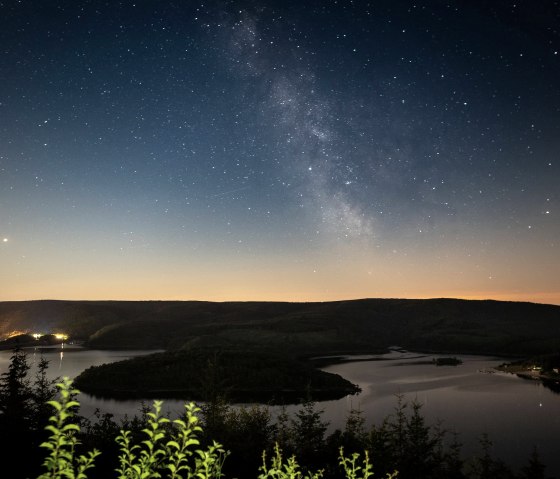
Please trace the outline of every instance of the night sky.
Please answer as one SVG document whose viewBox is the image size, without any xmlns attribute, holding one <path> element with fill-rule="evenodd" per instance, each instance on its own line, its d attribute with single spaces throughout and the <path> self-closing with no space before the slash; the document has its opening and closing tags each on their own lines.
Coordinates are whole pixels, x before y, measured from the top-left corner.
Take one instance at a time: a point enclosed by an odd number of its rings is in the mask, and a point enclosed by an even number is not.
<svg viewBox="0 0 560 479">
<path fill-rule="evenodd" d="M 8 1 L 0 1 L 0 300 L 45 299 L 163 299 L 312 301 L 372 297 L 448 297 L 523 300 L 560 304 L 560 4 L 555 1 L 353 1 L 349 0 L 207 1 Z"/>
</svg>

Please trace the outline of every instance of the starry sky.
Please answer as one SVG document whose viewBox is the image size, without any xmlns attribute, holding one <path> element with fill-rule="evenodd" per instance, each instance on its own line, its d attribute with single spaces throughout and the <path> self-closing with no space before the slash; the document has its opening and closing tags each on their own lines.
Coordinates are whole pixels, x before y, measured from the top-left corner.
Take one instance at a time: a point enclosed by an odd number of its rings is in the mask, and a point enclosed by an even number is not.
<svg viewBox="0 0 560 479">
<path fill-rule="evenodd" d="M 557 1 L 389 0 L 166 1 L 0 0 L 0 300 L 51 299 L 158 299 L 319 301 L 371 297 L 427 298 L 432 297 L 487 298 L 560 304 L 560 6 Z"/>
</svg>

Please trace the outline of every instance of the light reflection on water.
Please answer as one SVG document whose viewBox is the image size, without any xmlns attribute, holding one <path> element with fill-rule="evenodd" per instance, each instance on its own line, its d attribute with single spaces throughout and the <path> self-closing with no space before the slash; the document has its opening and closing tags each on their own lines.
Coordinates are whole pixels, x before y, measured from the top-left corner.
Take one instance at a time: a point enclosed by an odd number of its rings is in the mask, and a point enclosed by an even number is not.
<svg viewBox="0 0 560 479">
<path fill-rule="evenodd" d="M 348 412 L 352 408 L 362 410 L 368 425 L 380 423 L 384 417 L 393 413 L 397 403 L 396 396 L 401 395 L 406 402 L 416 400 L 422 404 L 422 413 L 429 425 L 442 421 L 445 429 L 458 432 L 460 441 L 464 444 L 462 451 L 465 458 L 479 453 L 478 440 L 482 433 L 488 433 L 494 444 L 493 453 L 515 467 L 524 466 L 533 447 L 537 447 L 549 475 L 560 475 L 560 458 L 557 452 L 557 439 L 560 435 L 560 396 L 545 388 L 540 382 L 523 380 L 512 375 L 500 373 L 488 373 L 494 367 L 502 363 L 504 359 L 475 356 L 458 356 L 464 363 L 458 366 L 436 366 L 429 363 L 432 357 L 414 353 L 394 351 L 384 356 L 360 356 L 360 359 L 379 359 L 370 361 L 349 362 L 327 366 L 324 370 L 339 374 L 362 388 L 361 393 L 338 400 L 321 402 L 319 407 L 324 410 L 323 418 L 330 422 L 330 430 L 343 426 Z M 50 362 L 49 377 L 65 376 L 74 377 L 89 366 L 122 360 L 133 356 L 149 354 L 154 351 L 104 351 L 72 349 L 66 346 L 63 350 L 59 348 L 46 351 L 28 350 L 28 359 L 33 371 L 42 354 Z M 92 419 L 95 409 L 114 414 L 116 418 L 137 414 L 142 406 L 142 400 L 118 401 L 80 394 L 81 414 Z M 185 401 L 165 400 L 163 411 L 173 416 L 183 412 Z M 7 371 L 11 351 L 0 351 L 0 372 Z M 288 413 L 297 412 L 299 406 L 287 406 Z M 270 408 L 274 416 L 281 408 Z"/>
<path fill-rule="evenodd" d="M 406 401 L 416 400 L 423 404 L 422 413 L 430 425 L 442 419 L 444 428 L 459 432 L 465 457 L 479 453 L 477 440 L 485 431 L 494 442 L 493 453 L 515 467 L 524 466 L 533 447 L 537 447 L 542 459 L 547 465 L 547 473 L 559 475 L 560 463 L 557 452 L 557 439 L 560 435 L 560 396 L 547 389 L 539 382 L 522 380 L 513 375 L 487 372 L 502 363 L 503 359 L 473 356 L 459 356 L 464 363 L 458 366 L 435 366 L 431 364 L 402 364 L 406 361 L 393 356 L 393 360 L 364 363 L 349 363 L 330 366 L 324 369 L 338 374 L 362 386 L 362 392 L 358 395 L 341 400 L 324 403 L 326 414 L 333 422 L 342 423 L 345 417 L 344 409 L 354 407 L 363 410 L 368 422 L 378 424 L 382 418 L 394 412 L 396 401 L 395 396 L 401 394 Z"/>
</svg>

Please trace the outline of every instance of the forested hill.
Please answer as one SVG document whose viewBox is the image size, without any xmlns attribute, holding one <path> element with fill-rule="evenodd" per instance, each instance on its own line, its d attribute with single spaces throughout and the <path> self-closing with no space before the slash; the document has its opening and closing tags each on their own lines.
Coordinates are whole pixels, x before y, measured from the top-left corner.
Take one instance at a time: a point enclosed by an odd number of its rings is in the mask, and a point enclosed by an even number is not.
<svg viewBox="0 0 560 479">
<path fill-rule="evenodd" d="M 83 339 L 89 347 L 100 348 L 174 349 L 191 346 L 226 349 L 281 350 L 299 355 L 317 353 L 371 351 L 398 344 L 404 348 L 455 352 L 473 352 L 517 355 L 556 352 L 560 350 L 560 306 L 514 302 L 456 300 L 452 299 L 409 300 L 399 299 L 366 299 L 360 300 L 314 303 L 260 302 L 229 302 L 221 303 L 190 301 L 181 302 L 159 301 L 46 301 L 0 302 L 0 337 L 4 338 L 15 332 L 65 333 L 76 339 Z"/>
</svg>

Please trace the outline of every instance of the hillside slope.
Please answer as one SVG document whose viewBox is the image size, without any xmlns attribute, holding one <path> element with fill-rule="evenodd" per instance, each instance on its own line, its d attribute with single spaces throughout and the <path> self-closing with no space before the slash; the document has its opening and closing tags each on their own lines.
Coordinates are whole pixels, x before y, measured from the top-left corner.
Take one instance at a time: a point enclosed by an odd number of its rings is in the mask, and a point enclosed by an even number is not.
<svg viewBox="0 0 560 479">
<path fill-rule="evenodd" d="M 317 303 L 253 302 L 235 302 L 217 303 L 192 301 L 180 302 L 156 301 L 137 302 L 121 301 L 50 301 L 0 302 L 0 337 L 4 338 L 15 331 L 26 332 L 64 332 L 94 348 L 109 348 L 178 349 L 188 347 L 206 347 L 224 349 L 279 350 L 297 355 L 311 355 L 317 353 L 371 351 L 397 345 L 410 349 L 519 355 L 557 352 L 560 348 L 560 306 L 514 302 L 457 300 L 453 299 L 409 300 L 397 299 L 365 299 L 359 300 Z"/>
</svg>

